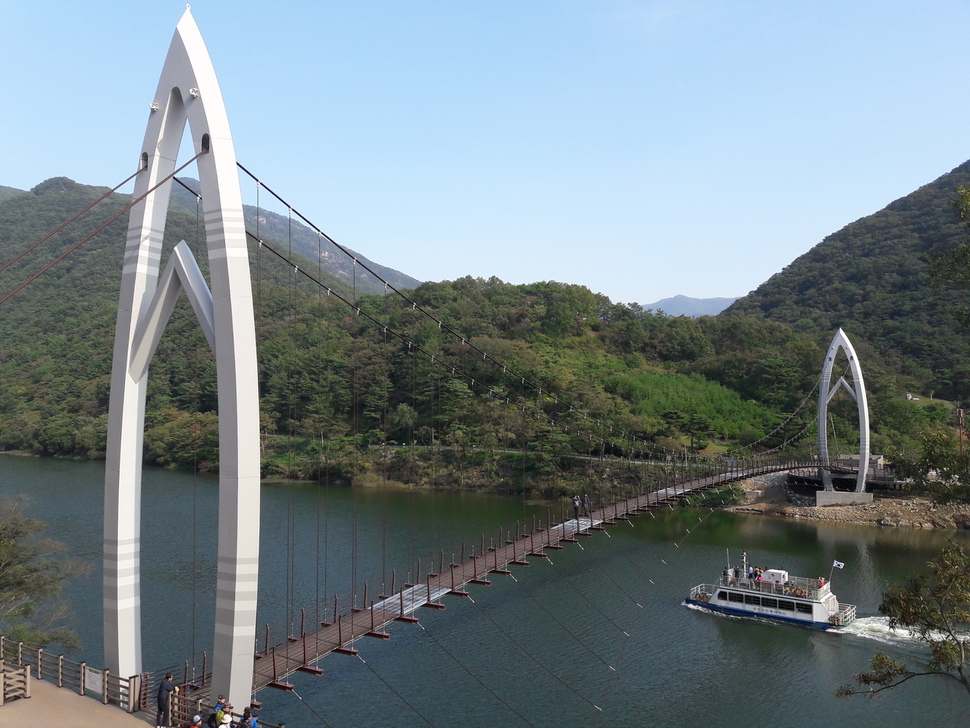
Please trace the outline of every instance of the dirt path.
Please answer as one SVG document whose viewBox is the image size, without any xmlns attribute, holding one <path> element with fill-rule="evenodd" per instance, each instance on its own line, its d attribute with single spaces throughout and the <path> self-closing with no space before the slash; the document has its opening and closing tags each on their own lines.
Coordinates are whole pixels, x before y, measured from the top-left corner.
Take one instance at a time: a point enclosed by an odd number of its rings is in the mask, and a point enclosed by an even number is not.
<svg viewBox="0 0 970 728">
<path fill-rule="evenodd" d="M 756 513 L 794 518 L 801 518 L 889 526 L 924 528 L 970 528 L 970 505 L 938 505 L 926 498 L 911 496 L 885 496 L 877 493 L 872 503 L 849 506 L 833 506 L 817 507 L 808 504 L 804 499 L 791 495 L 785 485 L 787 474 L 777 474 L 745 481 L 741 484 L 746 496 L 746 503 L 725 508 L 725 510 L 742 513 Z"/>
</svg>

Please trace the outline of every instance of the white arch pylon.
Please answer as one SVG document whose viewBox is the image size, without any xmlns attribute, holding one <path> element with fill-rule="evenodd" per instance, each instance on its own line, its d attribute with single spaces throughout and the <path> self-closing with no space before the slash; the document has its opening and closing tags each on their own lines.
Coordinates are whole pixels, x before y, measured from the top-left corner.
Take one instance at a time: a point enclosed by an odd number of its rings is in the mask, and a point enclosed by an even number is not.
<svg viewBox="0 0 970 728">
<path fill-rule="evenodd" d="M 840 328 L 835 335 L 825 357 L 819 390 L 818 411 L 818 447 L 821 466 L 820 470 L 825 490 L 833 491 L 832 474 L 827 468 L 831 463 L 828 447 L 827 428 L 828 404 L 838 391 L 843 387 L 857 403 L 860 438 L 859 466 L 855 492 L 864 493 L 869 464 L 870 446 L 869 439 L 870 431 L 868 406 L 863 376 L 857 354 L 844 331 Z M 844 351 L 849 363 L 853 384 L 851 385 L 842 377 L 833 385 L 831 381 L 835 362 L 840 349 Z"/>
<path fill-rule="evenodd" d="M 131 211 L 122 277 L 113 361 L 106 464 L 104 545 L 104 642 L 106 667 L 116 674 L 128 676 L 142 672 L 140 577 L 141 479 L 147 375 L 150 361 L 179 294 L 185 289 L 216 358 L 219 413 L 219 475 L 218 564 L 211 692 L 226 695 L 237 706 L 248 705 L 252 690 L 258 575 L 260 490 L 257 367 L 252 293 L 242 205 L 234 147 L 219 85 L 201 35 L 188 8 L 178 24 L 160 76 L 142 148 L 141 167 L 133 197 L 147 196 Z M 160 279 L 159 273 L 171 180 L 150 191 L 174 172 L 185 124 L 189 125 L 198 162 L 211 281 L 211 293 L 187 245 L 176 246 Z"/>
</svg>

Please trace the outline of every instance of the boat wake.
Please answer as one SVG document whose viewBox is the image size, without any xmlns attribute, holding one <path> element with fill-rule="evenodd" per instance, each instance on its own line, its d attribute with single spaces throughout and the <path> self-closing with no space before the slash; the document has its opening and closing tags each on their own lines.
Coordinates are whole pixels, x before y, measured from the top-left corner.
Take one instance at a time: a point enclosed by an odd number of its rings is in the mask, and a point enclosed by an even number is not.
<svg viewBox="0 0 970 728">
<path fill-rule="evenodd" d="M 881 616 L 860 617 L 847 626 L 837 630 L 829 630 L 830 633 L 835 633 L 874 640 L 886 644 L 902 645 L 920 643 L 918 636 L 912 631 L 904 628 L 890 629 L 888 617 Z M 945 635 L 939 634 L 933 636 L 942 639 Z"/>
</svg>

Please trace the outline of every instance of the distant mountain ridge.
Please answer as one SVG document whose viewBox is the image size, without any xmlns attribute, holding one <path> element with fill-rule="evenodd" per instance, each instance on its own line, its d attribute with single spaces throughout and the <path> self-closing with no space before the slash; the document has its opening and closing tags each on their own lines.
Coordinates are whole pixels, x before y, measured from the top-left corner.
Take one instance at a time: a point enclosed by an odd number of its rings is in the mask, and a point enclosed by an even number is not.
<svg viewBox="0 0 970 728">
<path fill-rule="evenodd" d="M 719 314 L 738 299 L 737 297 L 694 298 L 682 295 L 678 295 L 643 305 L 644 310 L 651 310 L 655 312 L 661 312 L 673 316 L 687 316 L 693 318 L 708 315 L 715 315 Z"/>
<path fill-rule="evenodd" d="M 11 187 L 0 185 L 0 202 L 11 198 L 21 194 L 25 194 L 25 191 Z"/>
<path fill-rule="evenodd" d="M 361 293 L 381 293 L 384 287 L 383 283 L 333 246 L 320 238 L 315 231 L 295 218 L 290 220 L 285 216 L 274 212 L 244 204 L 244 216 L 248 230 L 254 231 L 258 228 L 262 238 L 282 244 L 291 244 L 294 252 L 314 263 L 319 262 L 322 269 L 350 287 L 356 287 Z M 420 285 L 422 281 L 401 272 L 376 263 L 348 248 L 358 262 L 364 264 L 396 289 L 413 289 Z M 182 185 L 173 185 L 171 205 L 191 215 L 196 215 L 196 196 Z M 200 183 L 193 178 L 179 177 L 182 183 L 193 190 L 200 190 Z"/>
</svg>

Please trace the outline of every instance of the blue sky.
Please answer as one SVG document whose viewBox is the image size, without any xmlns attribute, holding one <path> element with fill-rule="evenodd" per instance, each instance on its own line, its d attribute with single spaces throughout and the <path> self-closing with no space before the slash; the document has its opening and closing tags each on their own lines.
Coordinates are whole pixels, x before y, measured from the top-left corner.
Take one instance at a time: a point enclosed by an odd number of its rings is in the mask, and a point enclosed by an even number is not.
<svg viewBox="0 0 970 728">
<path fill-rule="evenodd" d="M 227 2 L 204 0 L 191 5 L 221 82 L 239 160 L 338 241 L 383 264 L 425 280 L 493 275 L 516 284 L 549 279 L 582 284 L 617 301 L 646 303 L 679 293 L 697 297 L 743 295 L 836 230 L 931 181 L 970 158 L 970 96 L 964 87 L 970 2 L 785 2 L 530 0 Z M 159 72 L 184 3 L 153 0 L 62 2 L 0 0 L 0 92 L 0 184 L 27 189 L 54 175 L 112 187 L 134 170 Z"/>
</svg>

